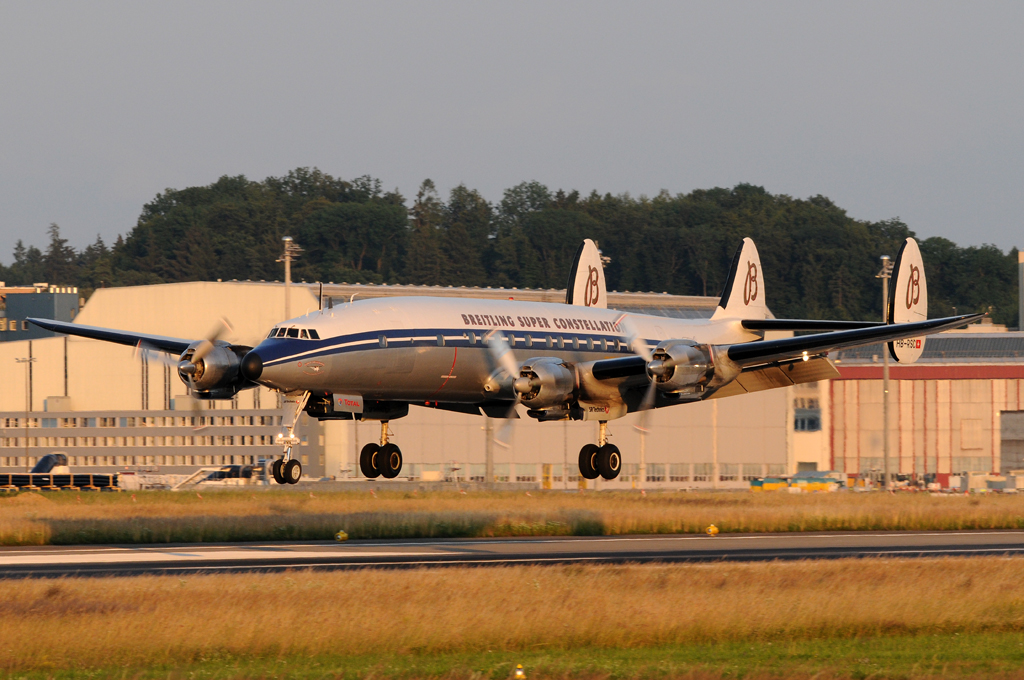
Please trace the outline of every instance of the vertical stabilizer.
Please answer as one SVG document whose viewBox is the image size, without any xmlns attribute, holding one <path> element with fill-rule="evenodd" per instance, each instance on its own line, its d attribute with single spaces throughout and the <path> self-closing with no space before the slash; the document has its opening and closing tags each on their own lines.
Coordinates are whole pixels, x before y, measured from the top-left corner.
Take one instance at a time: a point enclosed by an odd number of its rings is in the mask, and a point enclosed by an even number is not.
<svg viewBox="0 0 1024 680">
<path fill-rule="evenodd" d="M 927 320 L 927 289 L 923 261 L 917 242 L 912 238 L 907 238 L 900 250 L 895 261 L 889 288 L 887 318 L 889 324 L 907 323 Z M 888 343 L 889 352 L 893 359 L 900 363 L 912 363 L 922 356 L 925 340 L 924 336 L 900 340 Z"/>
<path fill-rule="evenodd" d="M 748 237 L 743 240 L 734 257 L 721 299 L 712 319 L 764 319 L 768 317 L 764 286 L 759 255 L 753 240 Z"/>
<path fill-rule="evenodd" d="M 605 275 L 598 248 L 594 241 L 586 239 L 579 248 L 574 259 L 567 285 L 566 304 L 590 307 L 607 308 L 607 296 Z"/>
</svg>

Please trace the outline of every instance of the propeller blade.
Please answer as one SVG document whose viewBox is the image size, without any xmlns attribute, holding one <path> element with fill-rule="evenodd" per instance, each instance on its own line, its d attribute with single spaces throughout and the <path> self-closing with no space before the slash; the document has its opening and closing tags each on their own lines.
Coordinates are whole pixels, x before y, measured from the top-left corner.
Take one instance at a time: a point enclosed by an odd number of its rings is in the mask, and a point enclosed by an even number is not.
<svg viewBox="0 0 1024 680">
<path fill-rule="evenodd" d="M 652 360 L 653 356 L 645 340 L 641 339 L 635 326 L 626 314 L 622 314 L 616 320 L 614 324 L 619 327 L 627 338 L 631 351 L 640 356 L 648 363 Z"/>
<path fill-rule="evenodd" d="M 205 357 L 215 346 L 215 342 L 224 334 L 233 330 L 227 319 L 222 317 L 214 327 L 207 335 L 201 344 L 197 346 L 191 360 L 194 365 Z"/>
<path fill-rule="evenodd" d="M 510 448 L 510 441 L 517 418 L 517 408 L 520 403 L 520 397 L 518 392 L 516 392 L 516 397 L 510 408 L 506 413 L 505 417 L 505 421 L 499 429 L 494 438 L 495 442 L 504 448 Z"/>
<path fill-rule="evenodd" d="M 519 376 L 519 366 L 504 334 L 499 331 L 495 330 L 487 334 L 485 341 L 496 363 L 514 380 Z"/>
<path fill-rule="evenodd" d="M 167 366 L 177 369 L 178 363 L 178 359 L 173 357 L 163 350 L 157 348 L 141 340 L 135 346 L 133 352 L 133 359 L 141 359 L 143 351 L 148 352 L 147 358 L 151 358 Z"/>
<path fill-rule="evenodd" d="M 209 426 L 204 422 L 205 414 L 199 400 L 194 397 L 191 397 L 192 401 L 192 416 L 194 419 L 194 424 L 193 431 L 197 432 L 205 429 Z"/>
<path fill-rule="evenodd" d="M 634 427 L 639 431 L 642 436 L 649 432 L 649 413 L 654 407 L 656 395 L 656 383 L 653 378 L 639 406 L 640 417 L 638 423 Z"/>
</svg>

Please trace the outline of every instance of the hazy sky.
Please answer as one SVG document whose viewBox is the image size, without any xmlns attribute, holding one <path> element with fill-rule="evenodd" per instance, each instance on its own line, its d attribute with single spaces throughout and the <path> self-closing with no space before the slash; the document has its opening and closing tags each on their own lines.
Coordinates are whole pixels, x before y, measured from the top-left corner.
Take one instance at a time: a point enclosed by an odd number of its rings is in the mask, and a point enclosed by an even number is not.
<svg viewBox="0 0 1024 680">
<path fill-rule="evenodd" d="M 259 179 L 309 165 L 345 179 L 369 173 L 410 198 L 423 178 L 433 178 L 443 192 L 463 182 L 497 202 L 505 188 L 533 178 L 553 188 L 650 195 L 747 182 L 796 197 L 825 194 L 858 219 L 902 218 L 921 236 L 942 235 L 962 244 L 1024 245 L 1019 233 L 1024 203 L 1024 3 L 762 2 L 741 3 L 471 2 L 262 3 L 254 2 L 6 2 L 0 3 L 0 262 L 8 263 L 16 238 L 44 247 L 46 225 L 55 221 L 76 247 L 132 229 L 142 205 L 163 189 L 209 184 L 225 173 Z"/>
</svg>

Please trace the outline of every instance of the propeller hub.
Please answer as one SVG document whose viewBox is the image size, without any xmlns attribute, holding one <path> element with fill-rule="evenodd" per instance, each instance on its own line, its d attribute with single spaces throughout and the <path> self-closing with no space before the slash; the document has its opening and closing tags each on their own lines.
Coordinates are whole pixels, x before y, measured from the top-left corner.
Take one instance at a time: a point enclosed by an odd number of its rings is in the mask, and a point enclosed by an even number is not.
<svg viewBox="0 0 1024 680">
<path fill-rule="evenodd" d="M 668 363 L 660 359 L 654 359 L 648 363 L 648 372 L 654 376 L 663 377 L 668 374 L 671 367 Z"/>
<path fill-rule="evenodd" d="M 525 394 L 530 392 L 534 388 L 533 381 L 528 377 L 522 376 L 514 380 L 513 387 L 516 392 L 520 394 Z"/>
<path fill-rule="evenodd" d="M 193 376 L 196 372 L 196 365 L 190 361 L 184 360 L 178 363 L 177 368 L 178 372 L 184 375 Z"/>
</svg>

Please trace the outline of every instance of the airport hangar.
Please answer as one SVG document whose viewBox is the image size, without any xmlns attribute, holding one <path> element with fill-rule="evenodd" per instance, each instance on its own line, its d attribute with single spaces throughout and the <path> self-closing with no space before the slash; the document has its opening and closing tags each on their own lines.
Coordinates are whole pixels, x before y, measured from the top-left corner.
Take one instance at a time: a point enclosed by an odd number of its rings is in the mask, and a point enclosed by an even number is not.
<svg viewBox="0 0 1024 680">
<path fill-rule="evenodd" d="M 233 464 L 252 465 L 281 454 L 275 441 L 284 415 L 279 395 L 264 388 L 242 391 L 234 400 L 199 403 L 189 397 L 172 364 L 154 354 L 93 340 L 47 334 L 11 314 L 73 317 L 78 323 L 180 337 L 201 339 L 222 315 L 230 320 L 233 330 L 225 339 L 254 346 L 285 314 L 285 284 L 231 281 L 178 283 L 97 290 L 86 305 L 68 304 L 78 291 L 41 285 L 6 295 L 5 333 L 0 333 L 0 473 L 27 470 L 45 453 L 64 452 L 74 470 L 105 472 L 132 470 L 184 475 L 200 467 Z M 614 481 L 597 480 L 601 489 L 637 487 L 641 447 L 646 461 L 646 488 L 744 488 L 752 478 L 834 468 L 852 475 L 881 467 L 881 369 L 877 347 L 842 353 L 837 357 L 838 379 L 658 410 L 649 417 L 649 433 L 641 439 L 635 414 L 610 423 L 609 431 L 626 459 L 622 474 Z M 999 471 L 1003 446 L 1024 450 L 1024 430 L 1003 412 L 1019 411 L 1024 365 L 1024 334 L 957 334 L 958 354 L 934 348 L 947 339 L 930 339 L 920 365 L 893 368 L 890 445 L 901 472 Z M 415 407 L 407 417 L 389 423 L 407 458 L 401 477 L 423 481 L 453 479 L 485 481 L 485 460 L 493 456 L 495 481 L 533 482 L 558 489 L 581 485 L 575 461 L 580 446 L 594 439 L 597 423 L 514 421 L 510 433 L 502 431 L 507 421 Z M 303 415 L 298 428 L 304 472 L 311 478 L 359 479 L 357 451 L 380 434 L 378 422 L 331 421 L 320 423 Z M 324 295 L 339 305 L 354 298 L 397 296 L 452 296 L 561 302 L 565 291 L 551 290 L 324 284 Z M 718 298 L 611 292 L 608 306 L 625 311 L 682 318 L 710 318 Z M 287 293 L 292 316 L 319 308 L 319 286 L 293 283 Z"/>
</svg>

